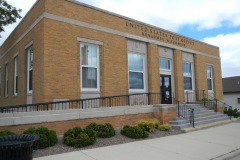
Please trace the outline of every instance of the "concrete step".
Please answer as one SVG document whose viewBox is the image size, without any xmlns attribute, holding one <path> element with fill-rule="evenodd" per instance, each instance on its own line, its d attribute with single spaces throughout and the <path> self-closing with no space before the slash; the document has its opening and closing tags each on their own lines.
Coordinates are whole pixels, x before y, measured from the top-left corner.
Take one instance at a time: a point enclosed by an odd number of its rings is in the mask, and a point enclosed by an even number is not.
<svg viewBox="0 0 240 160">
<path fill-rule="evenodd" d="M 216 121 L 221 121 L 229 119 L 229 120 L 231 119 L 227 116 L 223 116 L 219 117 L 216 117 L 214 118 L 201 120 L 195 121 L 195 125 L 197 125 L 195 126 L 209 123 L 218 122 Z"/>
<path fill-rule="evenodd" d="M 216 117 L 220 117 L 225 116 L 227 115 L 216 113 L 217 112 L 213 113 L 215 112 L 211 113 L 208 113 L 195 115 L 194 113 L 194 119 L 198 120 L 199 119 L 209 118 Z"/>
<path fill-rule="evenodd" d="M 195 126 L 201 125 L 204 124 L 216 122 L 230 119 L 228 116 L 218 112 L 214 112 L 213 110 L 210 110 L 201 105 L 198 104 L 194 105 L 190 104 L 192 105 L 187 104 L 188 107 L 194 108 L 194 118 Z M 182 129 L 190 127 L 192 127 L 192 125 L 189 120 L 182 118 L 177 118 L 170 122 L 173 128 Z M 180 113 L 186 109 L 180 107 Z"/>
</svg>

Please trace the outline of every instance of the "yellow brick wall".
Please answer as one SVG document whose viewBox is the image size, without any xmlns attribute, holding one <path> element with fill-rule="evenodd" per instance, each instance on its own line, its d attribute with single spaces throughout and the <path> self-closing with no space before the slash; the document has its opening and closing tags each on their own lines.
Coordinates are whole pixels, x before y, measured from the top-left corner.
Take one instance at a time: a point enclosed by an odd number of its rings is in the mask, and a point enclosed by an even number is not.
<svg viewBox="0 0 240 160">
<path fill-rule="evenodd" d="M 195 55 L 194 57 L 195 69 L 195 75 L 196 89 L 199 90 L 205 90 L 206 95 L 208 91 L 207 84 L 207 64 L 213 65 L 213 81 L 214 97 L 219 100 L 223 100 L 222 82 L 221 67 L 220 59 L 209 58 L 209 57 L 199 55 Z"/>
<path fill-rule="evenodd" d="M 147 65 L 148 63 L 148 91 L 152 93 L 159 93 L 160 91 L 160 83 L 159 66 L 159 57 L 158 46 L 153 44 L 148 44 L 148 52 L 147 56 L 148 60 Z"/>
<path fill-rule="evenodd" d="M 173 55 L 174 70 L 175 76 L 174 75 L 175 81 L 175 89 L 176 99 L 182 102 L 184 101 L 184 87 L 183 78 L 182 63 L 183 63 L 182 58 L 182 52 L 179 50 L 174 50 Z"/>
<path fill-rule="evenodd" d="M 2 96 L 0 99 L 0 106 L 4 105 L 21 104 L 26 103 L 26 57 L 27 59 L 25 47 L 29 42 L 33 41 L 34 55 L 33 84 L 33 102 L 46 102 L 55 99 L 79 99 L 81 94 L 80 85 L 80 42 L 76 40 L 79 37 L 104 42 L 100 49 L 100 84 L 101 96 L 110 96 L 115 95 L 128 94 L 128 70 L 127 47 L 127 38 L 123 36 L 108 33 L 53 20 L 45 18 L 33 28 L 33 29 L 0 60 L 0 64 L 2 68 Z M 7 40 L 0 49 L 0 55 L 2 55 L 20 36 L 44 11 L 53 14 L 117 30 L 146 38 L 139 29 L 129 27 L 130 20 L 115 16 L 67 1 L 61 0 L 40 0 L 19 26 Z M 207 89 L 206 70 L 206 63 L 213 64 L 214 87 L 215 97 L 222 100 L 222 85 L 220 59 L 212 58 L 197 54 L 194 54 L 196 89 Z M 159 58 L 158 45 L 151 43 L 147 43 L 147 52 L 148 92 L 160 92 L 159 69 Z M 174 77 L 176 98 L 182 102 L 184 99 L 184 93 L 182 66 L 182 51 L 174 49 L 174 55 L 173 59 L 174 67 Z M 193 49 L 210 55 L 219 56 L 219 49 L 214 47 L 194 40 L 194 45 L 186 44 L 185 48 Z M 13 97 L 13 55 L 18 52 L 19 58 L 19 93 L 17 97 Z M 9 98 L 3 97 L 4 89 L 4 63 L 9 59 Z M 155 28 L 136 22 L 131 22 L 136 24 L 146 26 L 149 33 Z M 175 34 L 165 31 L 161 33 L 169 38 Z M 167 42 L 167 37 L 163 40 L 158 41 Z M 185 37 L 178 36 L 179 39 L 183 38 L 188 39 Z"/>
<path fill-rule="evenodd" d="M 202 52 L 212 55 L 219 56 L 219 51 L 217 47 L 214 47 L 205 43 L 186 38 L 187 37 L 180 36 L 171 32 L 167 32 L 166 30 L 162 30 L 155 27 L 150 26 L 143 23 L 135 22 L 123 17 L 116 16 L 94 9 L 74 3 L 64 0 L 47 0 L 45 3 L 46 12 L 56 15 L 88 23 L 113 29 L 124 32 L 126 32 L 143 37 L 147 36 L 143 36 L 143 32 L 148 34 L 151 35 L 150 38 L 156 40 L 156 38 L 152 38 L 151 36 L 157 36 L 161 37 L 159 41 L 168 43 L 170 41 L 175 39 L 173 38 L 179 38 L 178 42 L 187 41 L 185 40 L 193 41 L 194 45 L 189 45 L 185 42 L 186 46 L 184 47 L 191 49 Z M 131 22 L 134 26 L 132 28 L 130 25 Z M 159 31 L 159 33 L 152 33 L 158 31 Z M 144 28 L 138 28 L 142 26 Z M 161 36 L 160 35 L 160 31 L 161 32 Z M 147 32 L 144 31 L 146 30 Z"/>
</svg>

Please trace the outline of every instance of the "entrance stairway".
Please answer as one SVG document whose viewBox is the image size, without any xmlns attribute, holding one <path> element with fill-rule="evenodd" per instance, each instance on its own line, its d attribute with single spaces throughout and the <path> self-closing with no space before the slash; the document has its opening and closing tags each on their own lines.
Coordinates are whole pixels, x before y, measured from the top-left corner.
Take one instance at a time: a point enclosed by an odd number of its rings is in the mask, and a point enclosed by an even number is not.
<svg viewBox="0 0 240 160">
<path fill-rule="evenodd" d="M 221 113 L 210 110 L 206 108 L 201 104 L 185 104 L 189 107 L 193 108 L 194 110 L 194 121 L 195 126 L 211 123 L 216 122 L 222 121 L 230 119 L 229 116 L 226 115 Z M 173 128 L 179 129 L 183 130 L 182 129 L 193 127 L 193 126 L 190 122 L 190 120 L 185 119 L 187 118 L 180 117 L 179 118 L 177 114 L 177 118 L 175 119 L 171 122 L 170 123 Z M 179 109 L 181 113 L 181 106 Z M 178 112 L 176 113 L 178 114 Z"/>
</svg>

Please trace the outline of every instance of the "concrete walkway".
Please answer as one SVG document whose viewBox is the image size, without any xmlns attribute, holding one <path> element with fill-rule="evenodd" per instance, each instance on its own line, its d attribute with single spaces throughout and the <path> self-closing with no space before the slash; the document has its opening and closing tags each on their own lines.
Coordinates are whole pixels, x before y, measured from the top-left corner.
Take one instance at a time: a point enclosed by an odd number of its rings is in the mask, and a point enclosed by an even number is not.
<svg viewBox="0 0 240 160">
<path fill-rule="evenodd" d="M 97 160 L 163 160 L 220 160 L 227 159 L 225 160 L 235 159 L 237 155 L 240 155 L 240 123 L 235 122 L 228 124 L 203 130 L 172 136 L 154 139 L 139 141 L 130 143 L 111 146 L 80 151 L 67 153 L 56 155 L 44 157 L 36 158 L 34 160 Z"/>
</svg>

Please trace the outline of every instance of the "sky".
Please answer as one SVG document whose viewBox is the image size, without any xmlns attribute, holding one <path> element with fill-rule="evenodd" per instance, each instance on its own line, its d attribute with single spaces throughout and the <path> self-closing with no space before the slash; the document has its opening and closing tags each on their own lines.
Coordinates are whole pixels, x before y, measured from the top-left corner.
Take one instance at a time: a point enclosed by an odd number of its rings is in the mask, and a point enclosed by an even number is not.
<svg viewBox="0 0 240 160">
<path fill-rule="evenodd" d="M 222 77 L 240 76 L 240 56 L 236 56 L 240 54 L 240 0 L 78 0 L 78 1 L 112 12 L 150 24 L 182 35 L 220 47 L 221 64 L 222 70 Z M 18 8 L 22 9 L 21 15 L 24 16 L 36 1 L 37 0 L 7 0 L 8 3 Z M 20 21 L 19 19 L 17 23 L 4 27 L 6 31 L 1 33 L 0 44 L 1 45 Z"/>
</svg>

